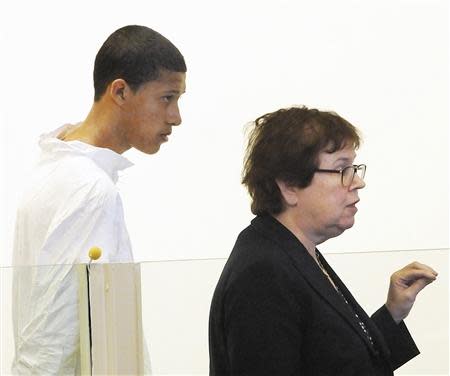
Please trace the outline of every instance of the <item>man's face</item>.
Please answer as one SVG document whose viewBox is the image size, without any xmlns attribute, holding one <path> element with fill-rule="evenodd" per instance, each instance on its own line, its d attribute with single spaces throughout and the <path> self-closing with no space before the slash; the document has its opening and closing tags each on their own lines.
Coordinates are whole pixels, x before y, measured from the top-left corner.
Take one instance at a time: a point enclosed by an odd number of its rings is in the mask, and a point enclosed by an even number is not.
<svg viewBox="0 0 450 376">
<path fill-rule="evenodd" d="M 167 142 L 168 138 L 172 131 L 172 127 L 181 124 L 181 118 L 178 103 L 179 98 L 185 91 L 185 73 L 163 71 L 157 80 L 149 82 L 143 85 L 134 93 L 132 93 L 124 109 L 125 113 L 124 118 L 125 138 L 130 147 L 133 147 L 147 154 L 153 154 L 158 151 L 162 143 Z"/>
<path fill-rule="evenodd" d="M 354 217 L 357 211 L 356 204 L 359 200 L 358 191 L 366 185 L 356 174 L 349 188 L 341 184 L 341 175 L 336 173 L 319 173 L 315 172 L 311 184 L 305 188 L 298 189 L 297 193 L 299 218 L 303 223 L 307 225 L 308 230 L 313 233 L 315 238 L 324 241 L 328 239 L 339 235 L 354 224 Z M 354 149 L 350 146 L 332 153 L 322 152 L 319 156 L 319 169 L 328 169 L 337 170 L 352 165 L 356 156 Z"/>
</svg>

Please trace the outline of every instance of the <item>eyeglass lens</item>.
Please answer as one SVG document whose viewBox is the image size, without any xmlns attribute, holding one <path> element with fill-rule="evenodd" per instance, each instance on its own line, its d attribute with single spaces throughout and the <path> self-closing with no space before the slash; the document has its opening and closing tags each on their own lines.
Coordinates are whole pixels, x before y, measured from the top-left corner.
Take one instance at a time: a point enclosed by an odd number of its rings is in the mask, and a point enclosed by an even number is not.
<svg viewBox="0 0 450 376">
<path fill-rule="evenodd" d="M 360 179 L 364 179 L 365 168 L 363 167 L 347 166 L 342 172 L 342 182 L 345 187 L 350 186 L 353 180 L 355 173 L 357 174 Z"/>
</svg>

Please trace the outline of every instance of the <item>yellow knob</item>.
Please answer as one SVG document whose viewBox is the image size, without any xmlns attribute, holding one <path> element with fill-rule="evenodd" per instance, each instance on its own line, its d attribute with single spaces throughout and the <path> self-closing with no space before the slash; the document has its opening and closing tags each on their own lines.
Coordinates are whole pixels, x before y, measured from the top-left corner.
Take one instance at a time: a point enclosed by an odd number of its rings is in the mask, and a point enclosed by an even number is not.
<svg viewBox="0 0 450 376">
<path fill-rule="evenodd" d="M 93 260 L 97 260 L 101 257 L 102 251 L 99 247 L 98 247 L 95 246 L 90 249 L 88 254 L 90 259 Z"/>
</svg>

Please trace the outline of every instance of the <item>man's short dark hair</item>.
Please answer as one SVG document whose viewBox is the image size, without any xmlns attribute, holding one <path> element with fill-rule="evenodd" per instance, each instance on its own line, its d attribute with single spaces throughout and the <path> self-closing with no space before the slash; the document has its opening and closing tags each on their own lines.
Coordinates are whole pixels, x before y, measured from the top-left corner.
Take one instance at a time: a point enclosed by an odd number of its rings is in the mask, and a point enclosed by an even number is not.
<svg viewBox="0 0 450 376">
<path fill-rule="evenodd" d="M 252 123 L 253 127 L 250 132 L 242 177 L 242 182 L 247 188 L 252 200 L 251 209 L 255 215 L 280 214 L 284 209 L 281 193 L 276 182 L 277 179 L 285 182 L 292 186 L 304 188 L 310 184 L 319 162 L 319 153 L 324 152 L 332 153 L 348 146 L 358 148 L 360 143 L 360 139 L 357 129 L 347 121 L 335 113 L 309 109 L 303 106 L 283 109 L 261 116 Z"/>
<path fill-rule="evenodd" d="M 105 92 L 108 85 L 113 81 L 120 78 L 126 81 L 134 92 L 143 84 L 158 79 L 161 72 L 165 70 L 173 72 L 186 72 L 186 65 L 183 57 L 179 50 L 166 38 L 157 32 L 145 26 L 134 25 L 130 25 L 121 28 L 112 33 L 103 44 L 96 56 L 94 68 L 94 83 L 95 95 L 94 100 L 98 101 Z"/>
</svg>

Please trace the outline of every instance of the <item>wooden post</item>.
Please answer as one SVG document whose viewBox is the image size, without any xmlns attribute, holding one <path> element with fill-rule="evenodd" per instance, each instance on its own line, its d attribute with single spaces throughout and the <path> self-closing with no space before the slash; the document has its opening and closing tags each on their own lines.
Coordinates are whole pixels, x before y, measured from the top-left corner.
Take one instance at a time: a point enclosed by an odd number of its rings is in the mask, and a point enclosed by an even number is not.
<svg viewBox="0 0 450 376">
<path fill-rule="evenodd" d="M 88 289 L 88 279 L 87 266 L 83 264 L 76 265 L 78 277 L 78 297 L 79 305 L 78 303 L 80 339 L 80 371 L 81 375 L 91 375 L 91 348 L 90 333 L 89 312 Z"/>
<path fill-rule="evenodd" d="M 90 281 L 89 285 L 90 295 L 90 308 L 92 351 L 92 375 L 144 375 L 142 319 L 141 301 L 140 264 L 90 264 Z M 87 356 L 83 362 L 87 363 Z M 80 290 L 84 290 L 80 285 Z M 80 332 L 80 342 L 82 337 Z"/>
</svg>

